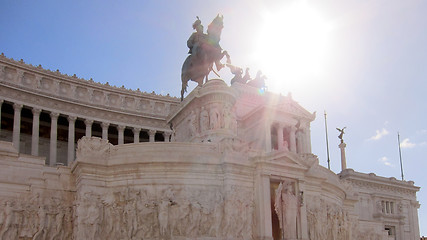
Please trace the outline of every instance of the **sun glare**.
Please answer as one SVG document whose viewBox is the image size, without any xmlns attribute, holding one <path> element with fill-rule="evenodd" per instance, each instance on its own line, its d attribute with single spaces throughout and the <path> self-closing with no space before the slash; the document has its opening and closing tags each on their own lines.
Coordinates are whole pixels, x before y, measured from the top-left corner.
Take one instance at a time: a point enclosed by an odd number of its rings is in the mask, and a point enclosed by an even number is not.
<svg viewBox="0 0 427 240">
<path fill-rule="evenodd" d="M 304 2 L 299 2 L 292 5 L 288 5 L 277 11 L 264 13 L 264 25 L 259 34 L 259 38 L 256 44 L 256 50 L 253 57 L 258 66 L 268 78 L 267 85 L 270 91 L 281 92 L 297 91 L 303 89 L 307 84 L 311 84 L 309 79 L 323 74 L 324 66 L 328 52 L 328 40 L 332 27 L 316 10 Z"/>
</svg>

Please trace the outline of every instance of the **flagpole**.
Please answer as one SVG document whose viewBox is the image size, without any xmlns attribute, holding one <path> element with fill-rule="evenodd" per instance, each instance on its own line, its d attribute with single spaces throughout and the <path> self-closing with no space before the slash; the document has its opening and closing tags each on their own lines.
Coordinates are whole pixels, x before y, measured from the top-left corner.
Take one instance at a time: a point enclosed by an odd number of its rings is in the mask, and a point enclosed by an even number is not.
<svg viewBox="0 0 427 240">
<path fill-rule="evenodd" d="M 330 157 L 329 150 L 328 135 L 327 124 L 327 120 L 326 115 L 327 117 L 326 111 L 324 111 L 325 125 L 326 138 L 327 154 L 327 158 L 328 168 L 330 171 Z"/>
<path fill-rule="evenodd" d="M 402 161 L 401 148 L 400 139 L 400 135 L 398 131 L 398 136 L 399 152 L 400 162 L 401 172 L 401 176 L 403 182 L 404 180 L 403 165 Z"/>
</svg>

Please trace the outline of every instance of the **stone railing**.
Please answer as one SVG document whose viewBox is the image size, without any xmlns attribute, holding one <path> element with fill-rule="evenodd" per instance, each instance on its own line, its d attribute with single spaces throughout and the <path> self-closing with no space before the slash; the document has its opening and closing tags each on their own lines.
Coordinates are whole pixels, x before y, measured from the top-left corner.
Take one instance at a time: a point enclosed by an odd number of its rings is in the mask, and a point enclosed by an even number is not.
<svg viewBox="0 0 427 240">
<path fill-rule="evenodd" d="M 17 61 L 8 58 L 1 54 L 0 57 L 0 83 L 10 86 L 19 88 L 50 97 L 96 107 L 134 114 L 154 117 L 164 119 L 179 103 L 179 99 L 168 95 L 165 96 L 152 93 L 141 92 L 140 90 L 131 90 L 127 89 L 123 86 L 119 88 L 114 86 L 110 86 L 108 82 L 105 84 L 79 78 L 75 75 L 69 76 L 58 71 L 54 71 L 43 69 L 40 64 L 38 67 L 24 63 L 24 60 Z"/>
</svg>

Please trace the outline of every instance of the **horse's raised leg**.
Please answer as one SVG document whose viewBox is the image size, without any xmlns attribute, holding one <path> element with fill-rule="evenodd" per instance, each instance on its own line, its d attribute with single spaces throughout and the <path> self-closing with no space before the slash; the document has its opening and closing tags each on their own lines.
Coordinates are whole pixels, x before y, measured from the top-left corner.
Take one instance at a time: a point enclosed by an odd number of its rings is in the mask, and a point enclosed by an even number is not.
<svg viewBox="0 0 427 240">
<path fill-rule="evenodd" d="M 184 98 L 184 94 L 187 90 L 187 86 L 188 80 L 182 79 L 182 83 L 181 96 L 181 102 L 182 102 Z"/>
<path fill-rule="evenodd" d="M 184 90 L 182 88 L 181 93 L 181 103 L 183 101 L 184 95 Z"/>
</svg>

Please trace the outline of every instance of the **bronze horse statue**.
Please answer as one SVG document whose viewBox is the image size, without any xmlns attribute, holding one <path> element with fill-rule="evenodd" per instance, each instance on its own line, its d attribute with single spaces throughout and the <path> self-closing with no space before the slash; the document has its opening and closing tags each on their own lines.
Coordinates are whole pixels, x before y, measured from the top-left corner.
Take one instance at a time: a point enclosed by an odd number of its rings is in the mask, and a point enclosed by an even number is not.
<svg viewBox="0 0 427 240">
<path fill-rule="evenodd" d="M 187 90 L 188 82 L 190 80 L 197 82 L 200 87 L 203 83 L 204 79 L 208 80 L 208 76 L 211 71 L 218 75 L 213 69 L 214 62 L 218 71 L 224 66 L 220 61 L 225 55 L 229 60 L 229 56 L 227 52 L 222 50 L 219 44 L 221 34 L 223 27 L 223 16 L 216 15 L 218 16 L 208 25 L 207 35 L 203 33 L 203 27 L 199 19 L 193 24 L 193 28 L 197 31 L 192 34 L 187 42 L 187 44 L 190 49 L 189 53 L 191 53 L 183 63 L 181 77 L 182 82 L 181 99 L 183 102 L 184 94 Z"/>
</svg>

